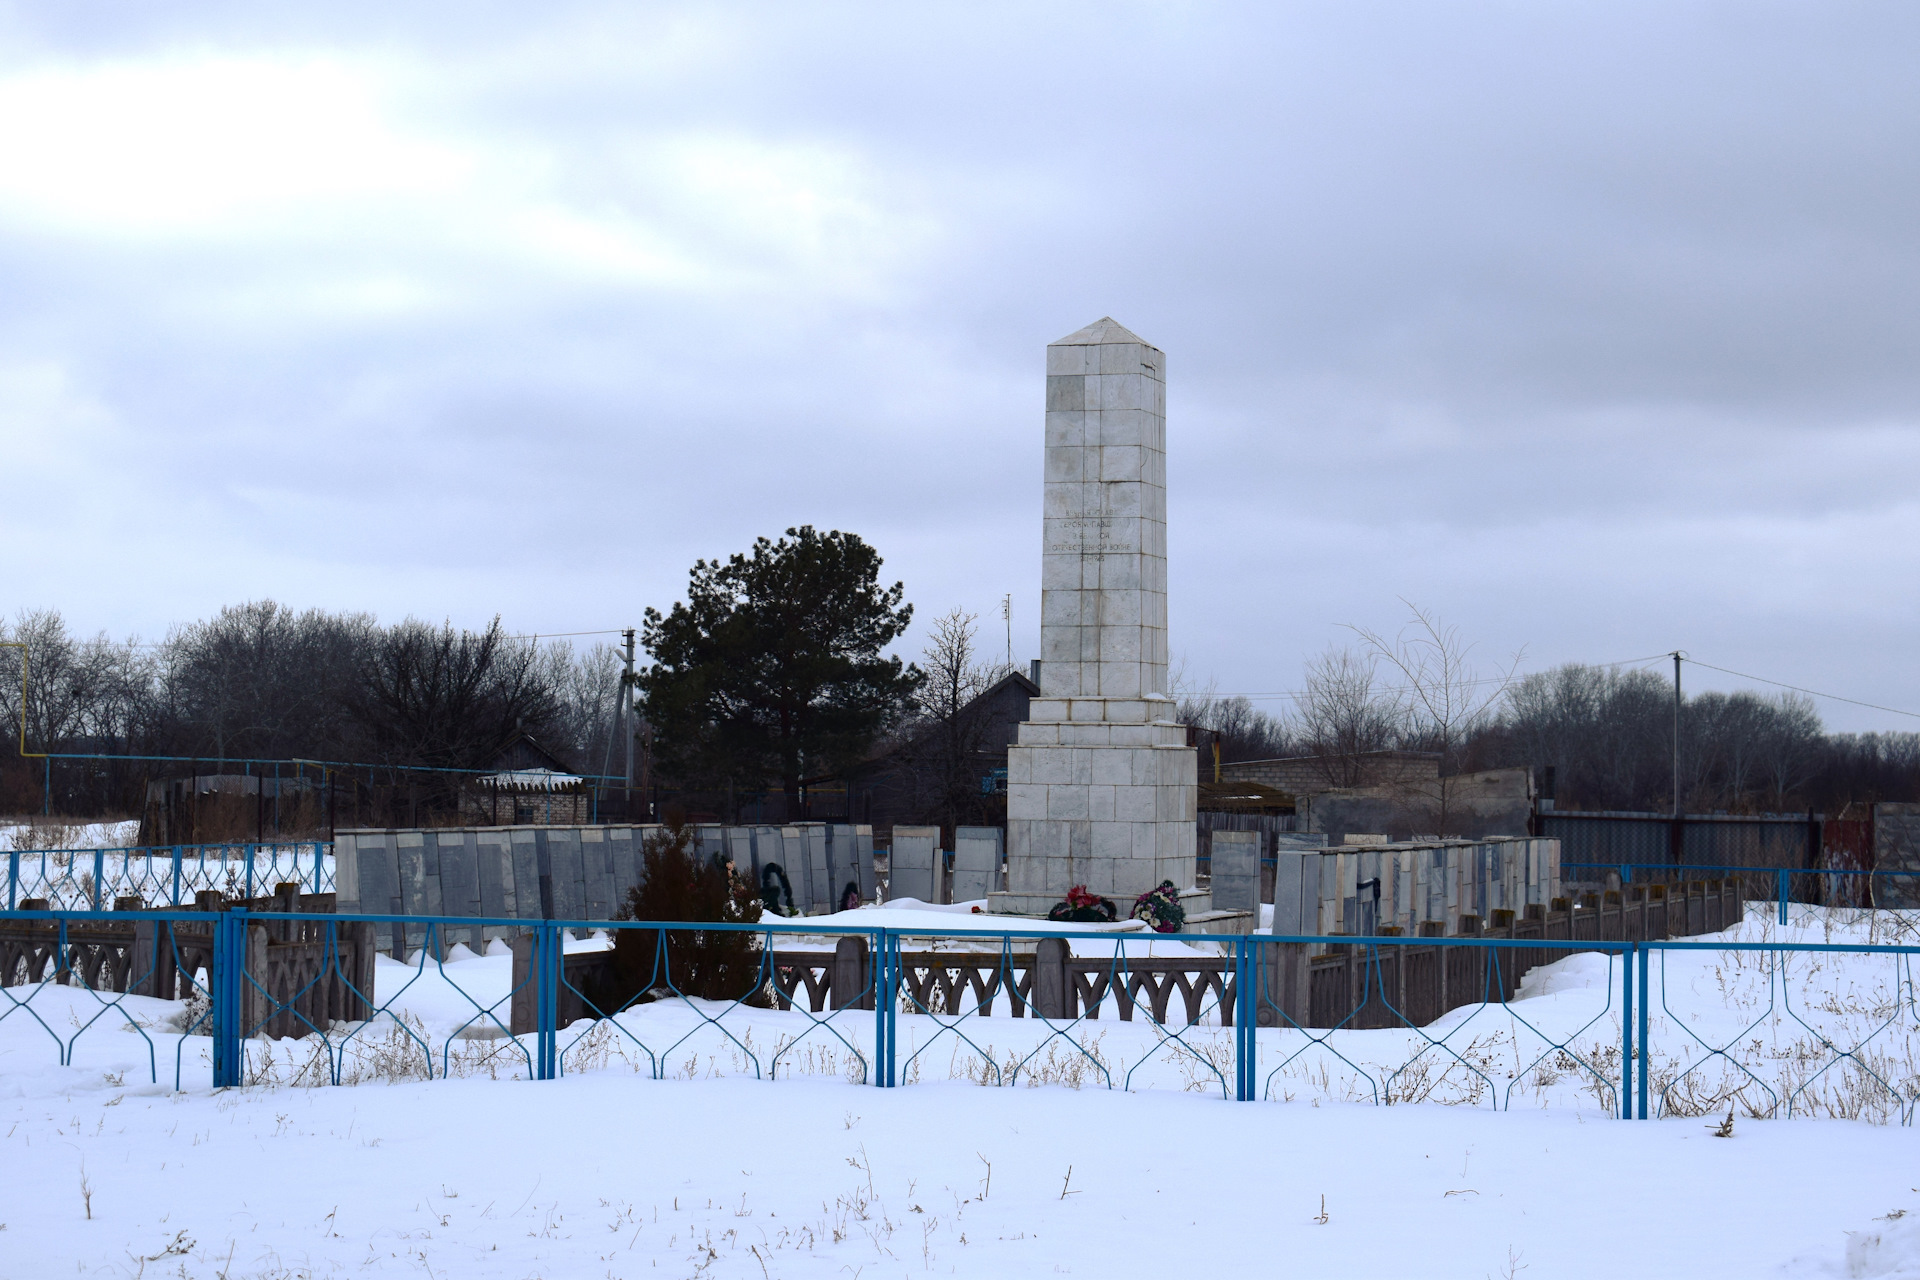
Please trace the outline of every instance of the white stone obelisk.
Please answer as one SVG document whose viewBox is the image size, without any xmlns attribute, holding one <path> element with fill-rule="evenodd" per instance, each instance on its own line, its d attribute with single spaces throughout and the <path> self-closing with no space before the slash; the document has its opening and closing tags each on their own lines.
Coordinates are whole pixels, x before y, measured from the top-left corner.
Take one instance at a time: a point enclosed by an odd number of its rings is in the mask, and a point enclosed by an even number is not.
<svg viewBox="0 0 1920 1280">
<path fill-rule="evenodd" d="M 1196 759 L 1168 694 L 1164 356 L 1111 319 L 1103 319 L 1047 348 L 1041 689 L 1008 757 L 1008 892 L 991 896 L 994 911 L 1044 913 L 1076 884 L 1115 900 L 1124 916 L 1135 897 L 1168 879 L 1185 891 L 1195 883 Z"/>
</svg>

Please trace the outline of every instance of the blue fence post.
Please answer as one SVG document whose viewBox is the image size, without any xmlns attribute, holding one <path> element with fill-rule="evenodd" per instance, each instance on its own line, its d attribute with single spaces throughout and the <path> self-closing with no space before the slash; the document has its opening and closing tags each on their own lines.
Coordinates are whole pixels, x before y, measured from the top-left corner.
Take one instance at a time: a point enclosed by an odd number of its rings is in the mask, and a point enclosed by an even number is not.
<svg viewBox="0 0 1920 1280">
<path fill-rule="evenodd" d="M 1252 942 L 1243 935 L 1235 940 L 1235 972 L 1236 994 L 1233 1011 L 1235 1023 L 1234 1041 L 1236 1076 L 1236 1101 L 1252 1101 L 1250 1083 L 1255 1047 L 1253 1036 L 1251 981 L 1255 966 L 1250 963 Z"/>
<path fill-rule="evenodd" d="M 886 1044 L 887 1034 L 886 974 L 888 966 L 888 935 L 886 930 L 880 930 L 870 939 L 871 957 L 871 979 L 873 990 L 875 1021 L 872 1078 L 875 1087 L 886 1087 L 884 1063 L 888 1055 Z"/>
<path fill-rule="evenodd" d="M 69 919 L 63 914 L 57 921 L 55 950 L 53 957 L 53 977 L 55 981 L 83 985 L 75 982 L 72 974 L 68 935 Z M 59 1041 L 58 1056 L 59 1066 L 71 1066 L 72 1041 Z"/>
<path fill-rule="evenodd" d="M 1246 1048 L 1245 1060 L 1247 1101 L 1258 1101 L 1258 1018 L 1260 989 L 1263 972 L 1261 949 L 1256 939 L 1249 937 L 1246 942 L 1247 953 L 1246 970 L 1246 996 L 1244 1002 L 1244 1024 Z"/>
<path fill-rule="evenodd" d="M 233 964 L 229 953 L 231 944 L 227 915 L 222 914 L 215 917 L 212 924 L 213 957 L 208 977 L 210 1009 L 212 1025 L 212 1086 L 218 1089 L 229 1086 L 229 1039 L 232 1020 L 229 1007 L 230 988 L 233 984 Z"/>
<path fill-rule="evenodd" d="M 549 994 L 546 979 L 548 932 L 544 925 L 536 925 L 533 930 L 531 974 L 535 992 L 535 1058 L 533 1079 L 543 1081 L 548 1079 L 547 1036 Z"/>
<path fill-rule="evenodd" d="M 8 910 L 16 910 L 19 875 L 19 864 L 20 856 L 18 850 L 9 851 Z"/>
<path fill-rule="evenodd" d="M 887 959 L 883 1009 L 885 1047 L 884 1075 L 885 1087 L 897 1087 L 897 1004 L 897 989 L 900 968 L 899 937 L 890 930 L 886 934 L 885 948 Z"/>
<path fill-rule="evenodd" d="M 178 843 L 172 847 L 172 891 L 170 905 L 176 907 L 180 906 L 180 883 L 182 871 L 182 847 Z"/>
<path fill-rule="evenodd" d="M 1629 943 L 1627 949 L 1621 953 L 1622 971 L 1622 1061 L 1619 1099 L 1621 1119 L 1631 1119 L 1633 1114 L 1632 1097 L 1633 1065 L 1634 973 L 1637 943 Z"/>
<path fill-rule="evenodd" d="M 1636 942 L 1638 973 L 1638 1024 L 1637 1047 L 1640 1058 L 1636 1079 L 1637 1097 L 1637 1117 L 1642 1120 L 1648 1119 L 1648 1090 L 1650 1070 L 1650 1025 L 1649 970 L 1652 952 L 1648 947 Z"/>
<path fill-rule="evenodd" d="M 255 860 L 257 846 L 251 842 L 244 845 L 245 887 L 244 897 L 250 901 L 254 896 Z"/>
<path fill-rule="evenodd" d="M 557 1003 L 559 970 L 564 961 L 560 932 L 544 922 L 535 929 L 534 962 L 536 989 L 536 1044 L 538 1060 L 536 1078 L 542 1080 L 557 1079 Z"/>
<path fill-rule="evenodd" d="M 1784 868 L 1777 872 L 1778 920 L 1780 925 L 1785 926 L 1788 922 L 1788 912 L 1789 874 Z"/>
<path fill-rule="evenodd" d="M 323 882 L 323 867 L 322 842 L 316 840 L 313 844 L 314 852 L 314 887 L 313 892 L 317 894 L 324 891 Z"/>
<path fill-rule="evenodd" d="M 95 849 L 94 854 L 94 880 L 92 896 L 92 909 L 98 911 L 102 909 L 102 896 L 104 881 L 104 869 L 105 849 Z"/>
</svg>

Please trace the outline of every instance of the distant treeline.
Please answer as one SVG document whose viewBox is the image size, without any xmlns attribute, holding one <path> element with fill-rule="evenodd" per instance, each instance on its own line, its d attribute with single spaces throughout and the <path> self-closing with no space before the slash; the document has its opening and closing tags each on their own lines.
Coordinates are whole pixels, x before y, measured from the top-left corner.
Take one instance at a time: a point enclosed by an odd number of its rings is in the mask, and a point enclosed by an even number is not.
<svg viewBox="0 0 1920 1280">
<path fill-rule="evenodd" d="M 1339 785 L 1341 766 L 1368 750 L 1397 749 L 1440 751 L 1449 772 L 1527 765 L 1541 784 L 1552 767 L 1556 804 L 1562 808 L 1665 811 L 1673 796 L 1673 685 L 1660 671 L 1568 665 L 1501 683 L 1484 705 L 1451 735 L 1439 733 L 1423 701 L 1379 674 L 1364 653 L 1344 653 L 1312 664 L 1300 696 L 1279 716 L 1260 710 L 1245 698 L 1186 697 L 1181 704 L 1186 722 L 1219 733 L 1223 761 L 1318 754 L 1328 763 L 1329 785 Z M 1810 699 L 1795 693 L 1707 692 L 1685 698 L 1680 717 L 1680 783 L 1684 807 L 1691 812 L 1799 812 L 1809 808 L 1836 815 L 1855 802 L 1920 801 L 1920 733 L 1827 733 Z M 1470 689 L 1453 702 L 1475 708 Z"/>
<path fill-rule="evenodd" d="M 579 773 L 620 772 L 624 761 L 613 743 L 621 658 L 611 645 L 575 646 L 507 635 L 497 620 L 479 632 L 411 619 L 385 625 L 364 614 L 293 610 L 263 601 L 234 606 L 152 643 L 74 636 L 56 611 L 29 612 L 0 627 L 0 639 L 29 646 L 25 731 L 28 749 L 206 761 L 321 759 L 457 769 L 486 769 L 523 732 Z M 1414 639 L 1328 652 L 1308 665 L 1301 693 L 1276 716 L 1247 700 L 1188 693 L 1180 702 L 1182 719 L 1217 735 L 1223 761 L 1313 755 L 1323 760 L 1330 787 L 1356 781 L 1365 752 L 1389 749 L 1436 751 L 1448 773 L 1516 765 L 1552 773 L 1561 808 L 1663 810 L 1672 804 L 1672 684 L 1661 671 L 1568 665 L 1518 678 L 1474 676 L 1454 633 L 1422 615 Z M 1841 811 L 1854 802 L 1920 801 L 1920 733 L 1831 734 L 1802 694 L 1704 693 L 1686 698 L 1681 715 L 1681 791 L 1688 811 Z M 183 763 L 94 761 L 64 763 L 53 772 L 55 811 L 80 814 L 140 811 L 146 780 L 183 774 Z M 42 803 L 43 765 L 0 750 L 0 812 L 36 811 Z M 0 723 L 18 734 L 21 696 L 20 648 L 0 648 Z M 941 668 L 937 644 L 928 651 L 929 671 Z"/>
<path fill-rule="evenodd" d="M 212 619 L 179 628 L 157 643 L 76 637 L 55 611 L 28 612 L 0 628 L 0 639 L 28 645 L 25 733 L 28 750 L 200 758 L 205 772 L 218 771 L 212 761 L 318 759 L 462 769 L 486 768 L 519 733 L 528 733 L 572 768 L 601 773 L 614 727 L 620 660 L 611 645 L 577 650 L 563 641 L 541 642 L 505 635 L 498 619 L 480 632 L 412 619 L 383 625 L 367 614 L 294 611 L 264 600 L 228 608 Z M 55 772 L 55 807 L 70 812 L 137 811 L 145 779 L 182 774 L 188 764 L 71 762 Z M 8 749 L 0 758 L 0 810 L 32 811 L 42 803 L 43 766 Z M 21 711 L 21 649 L 0 647 L 0 719 L 17 735 Z"/>
</svg>

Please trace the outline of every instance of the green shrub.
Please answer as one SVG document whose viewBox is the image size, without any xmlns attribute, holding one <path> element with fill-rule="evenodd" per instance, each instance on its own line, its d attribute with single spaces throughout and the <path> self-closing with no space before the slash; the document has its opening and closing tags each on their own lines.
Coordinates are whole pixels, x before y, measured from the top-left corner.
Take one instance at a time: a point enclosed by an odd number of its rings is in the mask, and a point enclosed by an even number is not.
<svg viewBox="0 0 1920 1280">
<path fill-rule="evenodd" d="M 619 929 L 614 934 L 611 989 L 589 994 L 597 1007 L 611 1013 L 650 991 L 718 1000 L 749 999 L 759 1004 L 762 981 L 760 935 L 751 931 Z M 642 848 L 643 880 L 629 891 L 616 918 L 640 921 L 751 924 L 761 920 L 762 902 L 754 885 L 720 860 L 702 860 L 691 848 L 693 829 L 676 821 L 646 839 Z"/>
</svg>

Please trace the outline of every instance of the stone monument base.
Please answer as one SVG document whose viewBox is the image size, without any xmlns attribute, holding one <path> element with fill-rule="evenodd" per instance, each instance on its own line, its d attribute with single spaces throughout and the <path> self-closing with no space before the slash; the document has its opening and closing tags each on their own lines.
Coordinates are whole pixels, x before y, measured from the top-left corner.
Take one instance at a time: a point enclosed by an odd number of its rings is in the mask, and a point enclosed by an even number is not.
<svg viewBox="0 0 1920 1280">
<path fill-rule="evenodd" d="M 1065 898 L 1064 894 L 1040 894 L 1005 892 L 995 892 L 988 895 L 989 913 L 1045 917 L 1050 910 Z M 1189 918 L 1212 911 L 1211 890 L 1190 887 L 1179 891 L 1179 901 Z M 1130 896 L 1126 902 L 1114 896 L 1115 904 L 1124 919 L 1133 905 Z"/>
<path fill-rule="evenodd" d="M 1179 934 L 1238 934 L 1255 932 L 1258 926 L 1257 914 L 1245 911 L 1214 910 L 1209 889 L 1194 888 L 1181 891 L 1178 896 L 1187 918 Z M 988 895 L 990 914 L 1009 916 L 1045 921 L 1048 912 L 1062 898 L 999 892 Z M 1116 906 L 1125 912 L 1132 904 L 1116 901 Z"/>
</svg>

